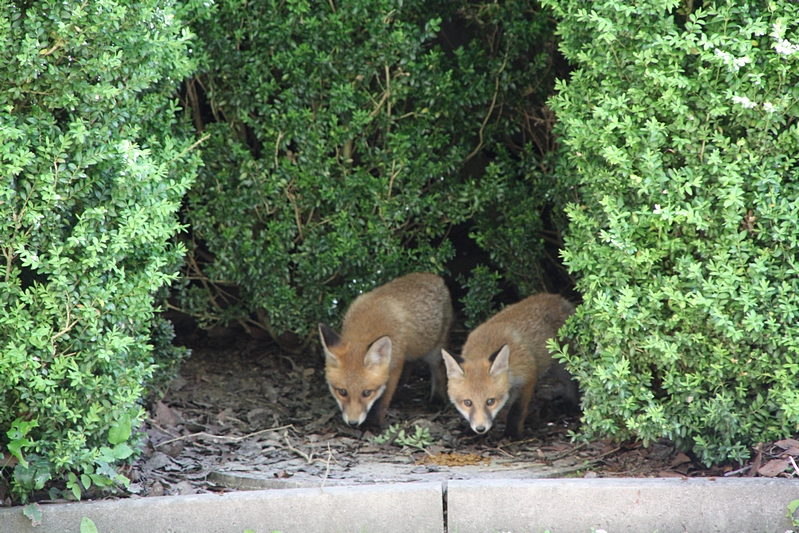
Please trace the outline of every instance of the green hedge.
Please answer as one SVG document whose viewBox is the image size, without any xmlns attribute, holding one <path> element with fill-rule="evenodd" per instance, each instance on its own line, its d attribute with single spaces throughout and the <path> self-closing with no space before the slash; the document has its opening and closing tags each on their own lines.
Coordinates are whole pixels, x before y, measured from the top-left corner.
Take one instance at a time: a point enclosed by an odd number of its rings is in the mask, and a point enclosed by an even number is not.
<svg viewBox="0 0 799 533">
<path fill-rule="evenodd" d="M 264 330 L 287 346 L 312 336 L 317 322 L 335 322 L 354 296 L 399 275 L 416 270 L 442 272 L 455 253 L 447 233 L 455 225 L 471 221 L 476 239 L 492 250 L 494 265 L 507 273 L 517 285 L 541 282 L 528 268 L 540 255 L 540 239 L 534 233 L 546 196 L 529 192 L 552 171 L 538 163 L 552 147 L 544 101 L 553 85 L 551 18 L 524 2 L 469 4 L 464 2 L 377 0 L 326 2 L 262 0 L 211 5 L 194 13 L 194 31 L 202 38 L 200 71 L 186 93 L 193 104 L 196 128 L 210 136 L 198 182 L 190 192 L 186 216 L 194 231 L 180 305 L 207 327 L 232 321 Z M 517 227 L 517 234 L 505 236 L 502 227 Z"/>
<path fill-rule="evenodd" d="M 561 50 L 576 68 L 568 82 L 561 82 L 552 104 L 557 115 L 565 155 L 560 171 L 571 178 L 582 199 L 569 207 L 570 225 L 564 257 L 585 299 L 567 330 L 579 340 L 580 350 L 567 359 L 583 386 L 585 433 L 652 440 L 665 436 L 696 452 L 704 463 L 748 457 L 748 445 L 794 434 L 799 430 L 799 275 L 797 265 L 799 230 L 799 129 L 799 4 L 791 1 L 717 2 L 685 12 L 693 3 L 649 1 L 631 3 L 615 1 L 593 2 L 546 0 L 560 19 Z"/>
<path fill-rule="evenodd" d="M 155 367 L 150 341 L 155 291 L 173 279 L 183 250 L 171 240 L 179 226 L 175 214 L 196 170 L 189 139 L 176 121 L 175 84 L 192 72 L 187 32 L 179 22 L 173 1 L 115 2 L 100 0 L 92 2 L 3 2 L 0 31 L 0 247 L 3 265 L 0 276 L 0 458 L 7 449 L 19 459 L 14 471 L 2 470 L 2 477 L 11 478 L 14 490 L 23 499 L 50 480 L 65 479 L 68 492 L 76 496 L 93 485 L 106 486 L 125 481 L 113 468 L 113 462 L 129 457 L 137 440 L 135 429 L 144 414 L 140 399 Z M 158 321 L 157 338 L 169 338 L 169 327 Z"/>
</svg>

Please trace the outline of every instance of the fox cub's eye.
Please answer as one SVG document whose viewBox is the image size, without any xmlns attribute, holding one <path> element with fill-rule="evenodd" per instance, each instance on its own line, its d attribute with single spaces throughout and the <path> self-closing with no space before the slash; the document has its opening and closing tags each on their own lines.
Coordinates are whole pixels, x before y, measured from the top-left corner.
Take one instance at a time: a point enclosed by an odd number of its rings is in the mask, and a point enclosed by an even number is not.
<svg viewBox="0 0 799 533">
<path fill-rule="evenodd" d="M 362 396 L 365 397 L 369 397 L 371 395 L 372 391 L 373 390 L 365 390 L 362 392 Z"/>
<path fill-rule="evenodd" d="M 338 389 L 338 392 L 341 396 L 346 397 L 347 395 L 348 394 L 346 389 Z"/>
<path fill-rule="evenodd" d="M 496 400 L 494 398 L 490 398 L 486 400 L 486 405 L 488 406 L 493 406 Z"/>
<path fill-rule="evenodd" d="M 466 400 L 463 401 L 463 402 L 465 406 L 470 407 L 472 406 L 472 401 L 468 399 Z"/>
</svg>

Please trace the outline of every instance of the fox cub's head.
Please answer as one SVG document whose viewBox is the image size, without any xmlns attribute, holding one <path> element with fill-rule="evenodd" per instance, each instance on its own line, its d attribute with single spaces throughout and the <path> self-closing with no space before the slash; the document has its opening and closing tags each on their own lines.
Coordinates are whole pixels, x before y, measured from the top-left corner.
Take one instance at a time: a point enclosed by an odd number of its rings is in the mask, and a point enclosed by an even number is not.
<svg viewBox="0 0 799 533">
<path fill-rule="evenodd" d="M 465 360 L 442 350 L 448 376 L 448 394 L 451 401 L 469 422 L 472 429 L 479 434 L 485 434 L 491 427 L 495 417 L 508 400 L 510 387 L 508 359 L 509 361 L 509 348 L 506 344 L 487 358 L 475 360 Z"/>
<path fill-rule="evenodd" d="M 380 337 L 369 345 L 359 345 L 348 341 L 340 336 L 325 324 L 319 324 L 319 330 L 325 358 L 325 371 L 328 384 L 333 395 L 341 409 L 344 421 L 353 427 L 363 423 L 372 405 L 384 393 L 388 379 L 391 358 L 392 344 L 388 336 Z"/>
</svg>

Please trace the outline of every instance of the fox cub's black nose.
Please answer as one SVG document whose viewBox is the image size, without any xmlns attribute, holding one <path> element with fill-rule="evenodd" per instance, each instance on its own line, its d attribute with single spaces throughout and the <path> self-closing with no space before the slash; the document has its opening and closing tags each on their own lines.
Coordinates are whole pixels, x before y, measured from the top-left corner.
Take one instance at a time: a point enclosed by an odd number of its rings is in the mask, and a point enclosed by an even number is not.
<svg viewBox="0 0 799 533">
<path fill-rule="evenodd" d="M 351 420 L 347 423 L 352 427 L 357 427 L 359 424 L 357 420 Z"/>
</svg>

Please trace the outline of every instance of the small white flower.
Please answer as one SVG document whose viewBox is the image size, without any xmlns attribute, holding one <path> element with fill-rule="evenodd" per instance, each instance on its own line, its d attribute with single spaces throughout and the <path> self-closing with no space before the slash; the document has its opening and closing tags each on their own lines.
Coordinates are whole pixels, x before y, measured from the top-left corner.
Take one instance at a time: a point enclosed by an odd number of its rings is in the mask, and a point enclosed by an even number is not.
<svg viewBox="0 0 799 533">
<path fill-rule="evenodd" d="M 751 62 L 751 58 L 747 56 L 739 58 L 734 57 L 731 53 L 716 48 L 714 51 L 715 55 L 721 59 L 728 67 L 731 72 L 738 72 L 740 68 L 747 64 Z"/>
<path fill-rule="evenodd" d="M 655 204 L 654 206 L 653 213 L 656 214 L 660 214 L 661 212 L 661 207 L 659 204 Z"/>
<path fill-rule="evenodd" d="M 772 25 L 773 30 L 770 36 L 776 41 L 773 46 L 776 52 L 782 55 L 787 56 L 792 55 L 799 52 L 799 45 L 791 43 L 791 42 L 784 38 L 786 28 L 782 25 L 782 21 L 778 21 Z"/>
<path fill-rule="evenodd" d="M 730 63 L 733 58 L 731 54 L 729 53 L 716 48 L 714 51 L 715 55 L 720 58 L 726 63 Z"/>
<path fill-rule="evenodd" d="M 792 55 L 799 52 L 799 45 L 794 44 L 789 41 L 785 39 L 782 39 L 777 41 L 774 45 L 775 50 L 780 54 L 787 56 Z"/>
<path fill-rule="evenodd" d="M 757 105 L 756 103 L 751 101 L 748 97 L 744 96 L 743 97 L 737 96 L 732 97 L 733 102 L 741 105 L 747 109 L 756 107 Z"/>
<path fill-rule="evenodd" d="M 769 102 L 764 102 L 763 105 L 764 110 L 769 113 L 773 113 L 775 109 L 773 105 Z"/>
</svg>

